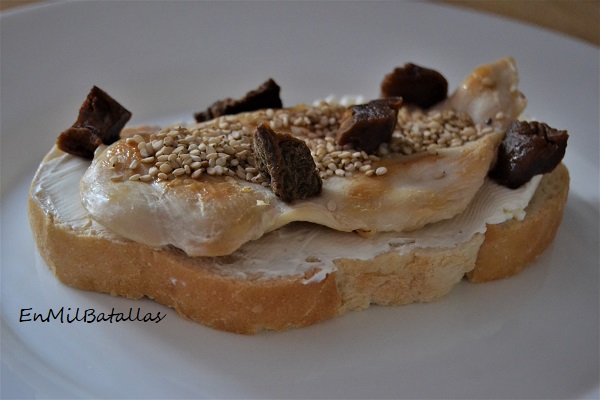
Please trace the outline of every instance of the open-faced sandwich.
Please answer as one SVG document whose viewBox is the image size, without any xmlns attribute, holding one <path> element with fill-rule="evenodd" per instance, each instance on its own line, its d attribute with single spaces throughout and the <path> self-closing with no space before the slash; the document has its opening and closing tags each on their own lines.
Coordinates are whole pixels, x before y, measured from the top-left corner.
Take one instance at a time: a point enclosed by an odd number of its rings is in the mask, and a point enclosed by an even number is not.
<svg viewBox="0 0 600 400">
<path fill-rule="evenodd" d="M 302 327 L 374 304 L 393 305 L 432 301 L 444 296 L 464 277 L 477 283 L 514 275 L 533 261 L 552 242 L 561 221 L 569 187 L 568 171 L 562 163 L 568 135 L 541 122 L 519 120 L 527 102 L 518 88 L 518 76 L 514 61 L 508 58 L 476 68 L 449 97 L 446 79 L 436 71 L 409 63 L 392 71 L 381 83 L 381 98 L 357 104 L 326 100 L 284 108 L 280 99 L 280 87 L 271 79 L 239 100 L 225 99 L 196 114 L 196 122 L 184 126 L 123 128 L 132 114 L 95 86 L 83 104 L 74 125 L 62 133 L 41 164 L 30 187 L 29 208 L 31 226 L 42 258 L 62 282 L 77 288 L 132 298 L 148 297 L 175 309 L 180 315 L 218 329 L 241 333 Z"/>
</svg>

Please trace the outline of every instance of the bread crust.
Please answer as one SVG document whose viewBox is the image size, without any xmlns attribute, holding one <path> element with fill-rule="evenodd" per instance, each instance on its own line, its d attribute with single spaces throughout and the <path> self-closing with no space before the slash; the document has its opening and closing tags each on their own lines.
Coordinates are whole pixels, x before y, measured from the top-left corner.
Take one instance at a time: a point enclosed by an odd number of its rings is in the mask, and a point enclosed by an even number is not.
<svg viewBox="0 0 600 400">
<path fill-rule="evenodd" d="M 538 258 L 553 241 L 561 223 L 568 195 L 570 178 L 567 168 L 561 163 L 550 173 L 545 175 L 526 209 L 526 217 L 522 220 L 512 219 L 501 224 L 487 225 L 484 241 L 479 251 L 477 260 L 474 269 L 466 274 L 470 282 L 484 282 L 501 279 L 516 275 Z"/>
<path fill-rule="evenodd" d="M 568 188 L 568 174 L 563 166 L 544 178 L 528 210 L 528 217 L 523 221 L 511 221 L 489 228 L 486 235 L 477 234 L 468 241 L 451 248 L 417 249 L 401 254 L 393 251 L 379 255 L 371 260 L 338 259 L 334 261 L 337 269 L 318 282 L 308 280 L 316 271 L 297 276 L 262 279 L 253 279 L 229 276 L 207 264 L 202 257 L 189 257 L 179 250 L 170 248 L 155 249 L 129 240 L 98 235 L 89 228 L 75 228 L 57 218 L 35 195 L 33 190 L 40 172 L 34 178 L 28 201 L 31 228 L 41 256 L 59 280 L 72 287 L 136 299 L 145 296 L 174 309 L 182 316 L 217 329 L 244 334 L 253 334 L 262 330 L 283 330 L 311 325 L 349 311 L 367 308 L 371 304 L 395 305 L 436 300 L 448 293 L 466 274 L 473 281 L 494 279 L 520 271 L 523 267 L 510 269 L 505 265 L 526 264 L 539 255 L 551 241 L 561 219 Z M 501 264 L 492 262 L 496 252 L 501 252 L 519 240 L 505 240 L 505 234 L 530 236 L 537 225 L 554 233 L 540 241 L 520 259 Z M 54 149 L 45 157 L 44 162 L 60 155 L 58 150 Z M 540 225 L 550 217 L 554 222 Z"/>
</svg>

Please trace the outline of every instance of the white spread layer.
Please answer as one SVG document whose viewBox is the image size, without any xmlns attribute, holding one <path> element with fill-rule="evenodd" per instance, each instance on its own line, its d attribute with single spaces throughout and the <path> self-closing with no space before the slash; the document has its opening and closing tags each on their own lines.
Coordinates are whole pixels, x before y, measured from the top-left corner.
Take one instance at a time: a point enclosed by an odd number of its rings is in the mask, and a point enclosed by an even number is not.
<svg viewBox="0 0 600 400">
<path fill-rule="evenodd" d="M 110 232 L 91 218 L 85 209 L 81 206 L 79 187 L 80 180 L 89 166 L 90 162 L 82 158 L 64 154 L 47 162 L 41 164 L 34 179 L 32 187 L 32 194 L 37 201 L 41 203 L 45 211 L 54 217 L 54 222 L 58 225 L 65 224 L 76 230 L 90 229 L 90 231 L 105 236 L 115 236 Z"/>
<path fill-rule="evenodd" d="M 524 218 L 524 210 L 538 186 L 541 176 L 536 176 L 528 183 L 519 189 L 511 190 L 486 180 L 466 211 L 451 219 L 432 224 L 412 233 L 381 233 L 369 238 L 362 237 L 357 234 L 340 232 L 324 227 L 308 223 L 294 223 L 272 232 L 257 240 L 246 243 L 231 256 L 206 258 L 206 262 L 210 263 L 235 276 L 262 275 L 267 278 L 302 274 L 315 269 L 320 271 L 306 282 L 319 281 L 336 269 L 333 260 L 340 258 L 370 259 L 382 253 L 393 250 L 402 253 L 417 247 L 436 247 L 449 248 L 469 240 L 475 233 L 484 233 L 487 225 L 501 223 L 516 216 Z M 64 223 L 76 229 L 88 229 L 95 234 L 115 240 L 124 240 L 90 219 L 80 202 L 79 182 L 90 163 L 77 157 L 64 154 L 49 161 L 41 166 L 34 180 L 33 195 L 42 205 L 46 212 L 54 216 L 56 222 Z"/>
</svg>

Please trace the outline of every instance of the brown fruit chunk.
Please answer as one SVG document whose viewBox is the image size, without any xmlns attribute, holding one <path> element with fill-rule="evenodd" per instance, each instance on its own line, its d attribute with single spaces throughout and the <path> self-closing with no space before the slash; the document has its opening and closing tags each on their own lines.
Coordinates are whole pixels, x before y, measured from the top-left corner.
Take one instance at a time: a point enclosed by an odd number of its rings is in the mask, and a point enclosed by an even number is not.
<svg viewBox="0 0 600 400">
<path fill-rule="evenodd" d="M 280 88 L 273 79 L 269 79 L 256 89 L 247 93 L 242 99 L 236 100 L 229 98 L 215 102 L 205 111 L 199 112 L 194 115 L 196 122 L 202 122 L 207 121 L 224 115 L 228 115 L 268 108 L 282 108 L 282 102 L 280 98 Z"/>
<path fill-rule="evenodd" d="M 439 72 L 410 63 L 401 67 L 397 67 L 389 74 L 387 74 L 381 84 L 381 94 L 383 98 L 398 97 L 402 97 L 406 104 L 413 104 L 425 109 L 447 98 L 448 84 L 445 78 Z"/>
<path fill-rule="evenodd" d="M 559 130 L 549 127 L 546 123 L 518 121 L 511 124 L 508 129 L 505 137 L 498 150 L 497 162 L 488 175 L 500 184 L 512 189 L 516 189 L 526 183 L 535 175 L 551 172 L 561 161 L 565 153 L 568 137 L 568 132 L 564 130 Z"/>
<path fill-rule="evenodd" d="M 70 154 L 90 159 L 93 159 L 95 149 L 102 144 L 110 144 L 119 139 L 119 135 L 122 129 L 131 117 L 131 113 L 106 93 L 94 85 L 80 109 L 77 121 L 71 127 L 60 134 L 57 140 L 57 145 L 59 149 Z"/>
<path fill-rule="evenodd" d="M 320 194 L 322 187 L 322 180 L 319 175 L 309 149 L 304 141 L 289 134 L 275 132 L 266 122 L 259 126 L 253 137 L 253 144 L 256 166 L 266 178 L 275 194 L 287 203 L 297 199 L 303 199 Z"/>
<path fill-rule="evenodd" d="M 340 121 L 340 128 L 337 135 L 337 141 L 339 145 L 351 144 L 355 148 L 371 154 L 378 150 L 379 146 L 383 143 L 389 142 L 397 122 L 398 109 L 403 105 L 403 100 L 399 98 L 385 99 L 374 100 L 365 104 L 353 106 L 346 110 Z"/>
</svg>

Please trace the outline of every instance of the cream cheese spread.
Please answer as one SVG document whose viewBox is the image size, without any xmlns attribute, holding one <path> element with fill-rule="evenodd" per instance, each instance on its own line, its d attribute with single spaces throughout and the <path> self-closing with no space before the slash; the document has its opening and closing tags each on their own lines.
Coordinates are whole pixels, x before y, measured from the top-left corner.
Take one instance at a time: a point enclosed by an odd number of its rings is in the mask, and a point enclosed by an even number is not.
<svg viewBox="0 0 600 400">
<path fill-rule="evenodd" d="M 47 213 L 53 216 L 54 223 L 58 225 L 66 225 L 75 230 L 81 230 L 88 229 L 103 236 L 117 237 L 104 227 L 93 220 L 81 204 L 79 186 L 80 180 L 89 166 L 90 162 L 82 158 L 66 154 L 53 149 L 50 154 L 60 154 L 60 155 L 44 161 L 40 166 L 33 181 L 31 192 L 32 196 L 39 202 Z"/>
</svg>

